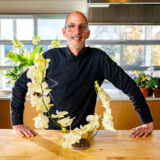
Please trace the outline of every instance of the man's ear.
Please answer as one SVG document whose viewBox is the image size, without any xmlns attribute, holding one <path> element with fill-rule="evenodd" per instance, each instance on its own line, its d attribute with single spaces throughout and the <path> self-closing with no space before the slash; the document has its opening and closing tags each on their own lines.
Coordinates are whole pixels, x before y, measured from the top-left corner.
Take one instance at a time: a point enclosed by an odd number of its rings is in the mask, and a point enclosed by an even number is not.
<svg viewBox="0 0 160 160">
<path fill-rule="evenodd" d="M 90 30 L 88 30 L 87 33 L 86 39 L 88 39 L 90 36 Z"/>
<path fill-rule="evenodd" d="M 66 36 L 66 29 L 64 28 L 62 28 L 62 33 L 65 38 Z"/>
</svg>

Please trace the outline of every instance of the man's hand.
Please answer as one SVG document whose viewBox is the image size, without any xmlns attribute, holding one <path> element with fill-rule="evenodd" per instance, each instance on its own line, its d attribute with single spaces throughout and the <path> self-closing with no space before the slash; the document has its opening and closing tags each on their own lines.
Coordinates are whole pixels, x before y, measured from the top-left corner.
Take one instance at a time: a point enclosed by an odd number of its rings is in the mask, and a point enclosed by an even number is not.
<svg viewBox="0 0 160 160">
<path fill-rule="evenodd" d="M 14 131 L 19 135 L 22 137 L 26 136 L 27 137 L 32 137 L 37 135 L 37 133 L 28 126 L 26 125 L 21 124 L 23 125 L 17 125 L 13 126 Z"/>
<path fill-rule="evenodd" d="M 131 135 L 130 136 L 134 138 L 145 137 L 146 137 L 151 134 L 151 133 L 153 129 L 153 122 L 149 122 L 151 123 L 147 123 L 132 129 Z"/>
</svg>

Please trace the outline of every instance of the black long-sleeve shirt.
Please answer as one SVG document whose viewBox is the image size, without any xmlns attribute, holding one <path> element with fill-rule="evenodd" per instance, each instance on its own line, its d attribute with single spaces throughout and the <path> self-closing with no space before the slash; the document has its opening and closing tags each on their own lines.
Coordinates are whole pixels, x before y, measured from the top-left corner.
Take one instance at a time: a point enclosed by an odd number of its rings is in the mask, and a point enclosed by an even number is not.
<svg viewBox="0 0 160 160">
<path fill-rule="evenodd" d="M 72 128 L 79 127 L 81 123 L 83 126 L 86 122 L 86 116 L 90 114 L 94 114 L 95 105 L 97 96 L 95 90 L 94 85 L 95 79 L 101 85 L 105 78 L 106 79 L 114 84 L 113 85 L 122 91 L 129 96 L 140 118 L 142 123 L 147 123 L 152 121 L 152 117 L 147 104 L 140 90 L 135 83 L 116 63 L 112 61 L 106 53 L 101 50 L 94 48 L 87 47 L 81 51 L 77 57 L 73 55 L 68 48 L 57 48 L 46 51 L 43 55 L 46 59 L 47 58 L 51 59 L 46 75 L 46 81 L 50 89 L 52 89 L 51 94 L 50 92 L 51 102 L 55 105 L 50 108 L 50 113 L 56 114 L 55 113 L 56 110 L 69 112 L 70 117 L 76 117 L 72 124 Z M 24 107 L 25 95 L 27 91 L 27 84 L 30 80 L 26 76 L 26 70 L 20 77 L 16 82 L 12 92 L 11 106 L 11 110 L 12 124 L 15 125 L 19 124 L 23 124 L 23 113 Z M 50 120 L 49 122 L 49 129 L 59 129 Z"/>
</svg>

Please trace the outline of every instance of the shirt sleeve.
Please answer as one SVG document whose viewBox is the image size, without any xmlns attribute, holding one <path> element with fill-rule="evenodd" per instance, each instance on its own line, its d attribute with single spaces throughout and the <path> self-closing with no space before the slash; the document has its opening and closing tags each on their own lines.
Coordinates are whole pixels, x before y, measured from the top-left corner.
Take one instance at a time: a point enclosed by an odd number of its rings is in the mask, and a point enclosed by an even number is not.
<svg viewBox="0 0 160 160">
<path fill-rule="evenodd" d="M 121 90 L 126 94 L 128 95 L 135 109 L 139 116 L 142 123 L 148 123 L 153 121 L 152 118 L 149 108 L 144 97 L 141 92 L 139 88 L 136 84 L 133 79 L 128 76 L 123 69 L 116 64 L 108 55 L 104 54 L 103 57 L 103 69 L 104 77 L 108 80 L 117 88 Z"/>
<path fill-rule="evenodd" d="M 23 124 L 23 117 L 24 109 L 24 105 L 26 94 L 28 90 L 27 83 L 32 81 L 27 77 L 27 71 L 29 70 L 26 70 L 16 81 L 14 87 L 12 89 L 12 95 L 10 105 L 11 117 L 12 125 L 13 125 Z M 47 51 L 42 54 L 45 59 L 46 57 Z"/>
<path fill-rule="evenodd" d="M 23 118 L 24 106 L 25 98 L 27 91 L 27 84 L 30 80 L 26 77 L 27 71 L 25 71 L 17 80 L 15 83 L 15 84 L 12 90 L 12 95 L 10 104 L 11 108 L 11 117 L 12 125 L 24 124 L 23 123 Z"/>
</svg>

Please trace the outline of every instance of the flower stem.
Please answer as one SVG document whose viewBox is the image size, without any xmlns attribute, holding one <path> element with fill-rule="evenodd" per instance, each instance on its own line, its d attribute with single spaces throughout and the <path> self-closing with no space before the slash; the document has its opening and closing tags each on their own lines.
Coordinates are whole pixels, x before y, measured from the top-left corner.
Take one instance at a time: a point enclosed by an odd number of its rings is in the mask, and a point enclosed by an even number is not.
<svg viewBox="0 0 160 160">
<path fill-rule="evenodd" d="M 51 114 L 50 114 L 48 109 L 44 101 L 43 94 L 42 83 L 44 82 L 41 82 L 41 86 L 42 96 L 42 101 L 44 105 L 46 110 L 47 110 L 48 116 L 54 124 L 62 129 L 62 126 L 57 123 L 51 116 Z M 46 60 L 45 62 L 45 67 L 46 65 Z"/>
<path fill-rule="evenodd" d="M 46 109 L 49 116 L 49 117 L 54 124 L 62 129 L 62 128 L 59 124 L 55 122 L 53 118 L 51 116 L 51 114 L 50 114 L 48 109 L 44 101 L 43 96 L 42 97 L 42 101 Z"/>
<path fill-rule="evenodd" d="M 99 130 L 96 130 L 96 132 L 89 140 L 88 138 L 89 141 L 94 138 L 97 134 Z"/>
</svg>

